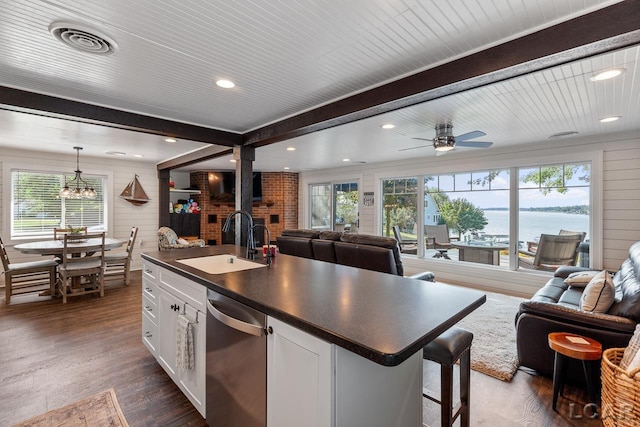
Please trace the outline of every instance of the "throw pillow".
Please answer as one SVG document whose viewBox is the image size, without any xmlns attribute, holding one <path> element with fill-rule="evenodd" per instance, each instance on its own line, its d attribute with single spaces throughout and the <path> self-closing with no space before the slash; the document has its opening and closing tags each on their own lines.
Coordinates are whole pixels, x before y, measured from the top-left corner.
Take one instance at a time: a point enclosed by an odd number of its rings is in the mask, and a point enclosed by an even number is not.
<svg viewBox="0 0 640 427">
<path fill-rule="evenodd" d="M 182 238 L 178 238 L 177 240 L 178 244 L 185 245 L 189 244 L 190 243 L 186 240 Z"/>
<path fill-rule="evenodd" d="M 606 313 L 613 304 L 615 299 L 615 290 L 613 282 L 607 271 L 605 270 L 595 275 L 587 285 L 584 290 L 580 302 L 580 309 L 584 311 L 598 313 Z"/>
<path fill-rule="evenodd" d="M 626 370 L 628 369 L 630 364 L 638 353 L 640 353 L 639 348 L 640 350 L 640 324 L 638 324 L 635 329 L 634 334 L 630 340 L 629 343 L 625 349 L 624 353 L 619 365 L 621 369 Z"/>
<path fill-rule="evenodd" d="M 594 276 L 600 272 L 594 271 L 582 271 L 580 272 L 575 272 L 570 274 L 564 281 L 565 284 L 575 287 L 584 287 L 592 280 Z"/>
</svg>

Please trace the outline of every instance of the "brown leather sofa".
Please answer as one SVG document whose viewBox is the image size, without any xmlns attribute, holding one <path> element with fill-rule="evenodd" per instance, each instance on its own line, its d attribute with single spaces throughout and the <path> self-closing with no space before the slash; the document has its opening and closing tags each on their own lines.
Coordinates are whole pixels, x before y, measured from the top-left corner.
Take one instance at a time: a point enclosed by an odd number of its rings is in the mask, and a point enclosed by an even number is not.
<svg viewBox="0 0 640 427">
<path fill-rule="evenodd" d="M 553 277 L 528 301 L 522 303 L 515 319 L 517 334 L 517 348 L 520 365 L 534 370 L 539 374 L 550 377 L 553 375 L 554 353 L 548 346 L 548 333 L 553 332 L 568 332 L 590 337 L 602 343 L 603 349 L 614 347 L 626 347 L 640 318 L 640 241 L 633 244 L 629 250 L 629 258 L 625 260 L 613 278 L 616 294 L 614 303 L 607 313 L 601 314 L 586 312 L 579 309 L 580 300 L 584 287 L 571 287 L 564 283 L 564 279 L 572 272 L 589 270 L 585 268 L 563 266 L 556 270 Z M 575 382 L 584 375 L 579 371 L 580 365 L 570 366 L 569 378 Z"/>
<path fill-rule="evenodd" d="M 365 269 L 403 276 L 404 270 L 397 240 L 393 238 L 362 234 L 336 232 L 332 231 L 325 231 L 319 232 L 314 230 L 300 229 L 287 229 L 276 239 L 279 253 L 293 255 Z M 435 275 L 429 271 L 410 276 L 413 278 L 430 281 L 435 281 Z"/>
</svg>

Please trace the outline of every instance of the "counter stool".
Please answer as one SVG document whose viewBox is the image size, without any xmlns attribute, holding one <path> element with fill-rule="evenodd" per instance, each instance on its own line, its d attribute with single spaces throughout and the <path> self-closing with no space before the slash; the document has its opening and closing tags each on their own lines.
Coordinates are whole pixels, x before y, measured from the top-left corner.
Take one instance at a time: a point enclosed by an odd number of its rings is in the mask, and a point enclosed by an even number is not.
<svg viewBox="0 0 640 427">
<path fill-rule="evenodd" d="M 460 427 L 468 427 L 470 422 L 469 396 L 470 392 L 470 349 L 473 337 L 472 333 L 457 327 L 451 327 L 423 348 L 423 358 L 441 364 L 441 390 L 440 401 L 423 391 L 423 396 L 441 405 L 441 426 L 452 426 L 459 415 L 461 418 Z M 460 359 L 460 403 L 453 408 L 453 378 L 454 364 Z"/>
<path fill-rule="evenodd" d="M 593 339 L 575 334 L 560 332 L 555 332 L 548 335 L 548 343 L 550 348 L 555 351 L 555 356 L 553 378 L 553 396 L 552 407 L 555 412 L 556 409 L 558 396 L 562 392 L 564 385 L 565 362 L 567 357 L 581 361 L 585 377 L 590 403 L 595 403 L 597 396 L 596 390 L 598 374 L 594 375 L 593 370 L 599 367 L 599 363 L 595 363 L 601 359 L 602 351 L 602 344 Z"/>
</svg>

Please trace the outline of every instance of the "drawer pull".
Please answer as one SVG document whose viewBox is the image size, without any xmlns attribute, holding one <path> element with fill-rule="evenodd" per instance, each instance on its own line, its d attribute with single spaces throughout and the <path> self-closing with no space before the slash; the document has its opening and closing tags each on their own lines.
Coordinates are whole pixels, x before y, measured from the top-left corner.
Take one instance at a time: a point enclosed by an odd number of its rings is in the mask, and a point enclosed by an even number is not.
<svg viewBox="0 0 640 427">
<path fill-rule="evenodd" d="M 144 333 L 144 337 L 149 338 L 153 337 L 152 336 L 151 332 L 147 331 Z"/>
<path fill-rule="evenodd" d="M 150 292 L 148 293 L 152 293 L 153 292 L 152 288 L 148 287 L 145 287 L 145 291 Z"/>
<path fill-rule="evenodd" d="M 145 310 L 148 312 L 152 312 L 152 310 L 150 306 L 145 306 Z"/>
<path fill-rule="evenodd" d="M 145 269 L 145 273 L 149 274 L 153 274 L 153 270 L 147 269 Z"/>
</svg>

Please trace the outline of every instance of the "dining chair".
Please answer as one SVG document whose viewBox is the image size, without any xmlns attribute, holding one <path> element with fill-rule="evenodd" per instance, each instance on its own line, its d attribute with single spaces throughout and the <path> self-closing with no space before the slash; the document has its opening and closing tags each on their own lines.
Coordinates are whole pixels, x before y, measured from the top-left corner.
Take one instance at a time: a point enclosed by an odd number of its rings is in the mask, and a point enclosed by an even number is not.
<svg viewBox="0 0 640 427">
<path fill-rule="evenodd" d="M 400 231 L 399 226 L 396 225 L 392 227 L 395 239 L 397 240 L 400 248 L 400 253 L 413 254 L 417 254 L 417 240 L 411 240 L 403 238 Z"/>
<path fill-rule="evenodd" d="M 119 278 L 119 276 L 123 275 L 125 281 L 125 285 L 129 285 L 130 281 L 130 268 L 132 260 L 132 254 L 138 230 L 138 227 L 133 226 L 131 229 L 130 235 L 124 252 L 113 252 L 109 251 L 104 255 L 105 263 L 105 280 L 110 280 L 114 278 Z"/>
<path fill-rule="evenodd" d="M 33 292 L 40 292 L 48 288 L 51 296 L 55 293 L 56 273 L 57 264 L 53 259 L 16 263 L 10 263 L 4 244 L 0 236 L 0 253 L 4 270 L 5 282 L 5 304 L 9 304 L 11 300 L 11 295 L 20 295 Z"/>
<path fill-rule="evenodd" d="M 63 241 L 63 250 L 61 263 L 58 267 L 58 289 L 63 299 L 63 303 L 67 303 L 67 297 L 87 294 L 92 293 L 99 293 L 102 298 L 104 295 L 104 279 L 105 261 L 104 257 L 105 247 L 105 232 L 98 233 L 87 233 L 86 235 L 66 234 Z M 92 256 L 83 256 L 76 251 L 73 246 L 76 241 L 85 239 L 98 239 L 101 243 L 95 247 L 91 248 Z M 89 281 L 83 283 L 83 279 Z"/>
<path fill-rule="evenodd" d="M 54 228 L 54 240 L 62 240 L 66 234 L 74 232 L 74 233 L 83 234 L 87 234 L 88 230 L 87 227 L 81 227 L 77 228 L 72 228 L 74 229 L 66 228 Z"/>
</svg>

